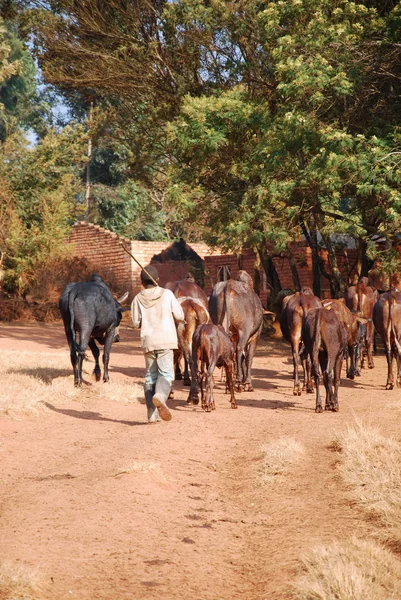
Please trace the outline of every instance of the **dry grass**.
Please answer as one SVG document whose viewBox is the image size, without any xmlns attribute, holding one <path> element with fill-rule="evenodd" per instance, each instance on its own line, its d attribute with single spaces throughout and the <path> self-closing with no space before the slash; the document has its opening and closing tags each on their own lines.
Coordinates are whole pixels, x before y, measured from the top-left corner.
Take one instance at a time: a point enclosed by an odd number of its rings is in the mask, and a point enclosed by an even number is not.
<svg viewBox="0 0 401 600">
<path fill-rule="evenodd" d="M 68 355 L 54 352 L 43 353 L 23 352 L 12 350 L 1 350 L 0 375 L 2 383 L 2 391 L 0 399 L 0 413 L 12 415 L 35 412 L 47 403 L 55 404 L 71 400 L 83 398 L 86 394 L 92 397 L 100 397 L 112 401 L 137 402 L 143 395 L 142 387 L 137 384 L 126 381 L 115 381 L 110 384 L 101 383 L 89 385 L 85 385 L 80 389 L 74 387 L 72 369 Z M 92 382 L 91 373 L 93 366 L 93 361 L 84 365 L 84 380 Z"/>
<path fill-rule="evenodd" d="M 1 600 L 34 600 L 38 598 L 39 586 L 39 580 L 38 573 L 35 571 L 19 565 L 12 564 L 8 562 L 0 563 L 0 596 Z"/>
<path fill-rule="evenodd" d="M 299 442 L 292 438 L 281 438 L 272 441 L 262 447 L 262 454 L 263 452 L 261 473 L 263 482 L 271 482 L 276 478 L 287 474 L 293 465 L 296 464 L 304 452 L 304 448 Z"/>
<path fill-rule="evenodd" d="M 317 547 L 303 560 L 304 573 L 295 584 L 296 597 L 300 600 L 393 600 L 401 598 L 401 563 L 393 556 L 391 552 L 373 541 L 352 539 L 342 544 L 336 542 L 330 545 Z"/>
<path fill-rule="evenodd" d="M 380 521 L 386 528 L 386 537 L 394 544 L 401 546 L 401 445 L 391 438 L 384 437 L 375 429 L 358 421 L 354 426 L 350 427 L 342 434 L 337 436 L 335 444 L 340 451 L 340 460 L 339 469 L 344 480 L 352 488 L 352 493 L 357 502 L 373 515 L 379 517 Z"/>
</svg>

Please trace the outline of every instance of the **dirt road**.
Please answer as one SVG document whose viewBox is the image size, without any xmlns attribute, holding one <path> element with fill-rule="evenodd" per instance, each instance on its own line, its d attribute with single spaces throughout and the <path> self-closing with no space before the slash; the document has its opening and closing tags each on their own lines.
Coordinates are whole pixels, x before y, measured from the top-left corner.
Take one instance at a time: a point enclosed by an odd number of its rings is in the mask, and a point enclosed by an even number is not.
<svg viewBox="0 0 401 600">
<path fill-rule="evenodd" d="M 376 367 L 354 382 L 344 380 L 340 393 L 340 413 L 314 414 L 314 396 L 293 397 L 289 347 L 276 338 L 261 342 L 253 365 L 255 392 L 238 395 L 239 410 L 233 411 L 217 375 L 216 411 L 210 414 L 186 405 L 187 388 L 176 382 L 172 422 L 147 425 L 145 405 L 131 402 L 109 402 L 92 394 L 88 385 L 75 400 L 49 402 L 37 415 L 0 416 L 0 449 L 2 457 L 0 496 L 0 560 L 35 567 L 41 579 L 40 599 L 47 600 L 140 600 L 166 599 L 172 600 L 292 599 L 291 583 L 300 571 L 300 559 L 314 544 L 355 536 L 370 536 L 370 525 L 361 511 L 347 500 L 347 492 L 336 473 L 336 455 L 330 447 L 335 433 L 361 416 L 379 427 L 383 434 L 399 438 L 400 409 L 393 408 L 400 391 L 385 392 L 385 356 L 376 356 Z M 0 350 L 68 354 L 61 326 L 0 325 Z M 125 326 L 121 334 L 122 342 L 111 351 L 111 381 L 124 380 L 141 384 L 144 370 L 137 334 Z M 263 480 L 263 445 L 279 438 L 294 438 L 304 447 L 304 456 L 288 473 L 267 484 Z M 58 376 L 66 376 L 64 367 Z"/>
</svg>

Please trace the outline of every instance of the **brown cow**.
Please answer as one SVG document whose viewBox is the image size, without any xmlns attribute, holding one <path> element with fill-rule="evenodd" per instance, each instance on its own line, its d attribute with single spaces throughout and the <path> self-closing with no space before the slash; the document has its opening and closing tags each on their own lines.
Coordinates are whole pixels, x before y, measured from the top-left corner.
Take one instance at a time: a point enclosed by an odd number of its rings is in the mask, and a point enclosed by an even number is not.
<svg viewBox="0 0 401 600">
<path fill-rule="evenodd" d="M 338 390 L 343 360 L 346 351 L 347 337 L 345 328 L 339 319 L 335 311 L 324 308 L 317 308 L 309 311 L 305 318 L 303 330 L 303 338 L 305 346 L 305 350 L 310 356 L 312 363 L 312 368 L 316 389 L 316 405 L 315 412 L 319 413 L 323 411 L 319 387 L 320 369 L 323 375 L 323 380 L 326 391 L 325 410 L 339 411 Z"/>
<path fill-rule="evenodd" d="M 253 391 L 251 376 L 252 363 L 257 344 L 263 327 L 263 307 L 258 295 L 254 292 L 252 278 L 244 271 L 240 269 L 236 279 L 217 283 L 213 289 L 209 301 L 209 311 L 212 322 L 217 325 L 222 325 L 229 334 L 233 342 L 236 355 L 236 382 L 235 386 L 237 391 Z"/>
<path fill-rule="evenodd" d="M 208 304 L 208 299 L 205 293 L 195 282 L 195 280 L 191 274 L 187 274 L 182 280 L 174 281 L 167 282 L 164 287 L 171 290 L 177 298 L 182 297 L 188 297 L 195 298 L 201 300 L 204 304 L 206 308 Z"/>
<path fill-rule="evenodd" d="M 195 280 L 191 273 L 186 274 L 182 280 L 167 282 L 164 287 L 172 291 L 177 298 L 191 298 L 200 301 L 204 307 L 204 308 L 207 313 L 208 299 L 205 293 L 195 282 Z M 185 347 L 181 344 L 179 338 L 180 349 L 180 353 L 175 353 L 175 380 L 182 380 L 183 377 L 180 366 L 180 358 L 181 354 L 184 356 L 184 385 L 191 385 L 189 374 L 187 358 L 188 354 L 185 350 Z M 209 322 L 202 319 L 196 325 Z M 190 337 L 183 333 L 182 333 L 181 338 Z M 189 329 L 193 332 L 195 330 L 196 326 L 192 329 L 192 324 Z M 184 311 L 185 313 L 185 306 L 183 306 Z"/>
<path fill-rule="evenodd" d="M 388 366 L 388 371 L 386 387 L 387 391 L 393 389 L 395 384 L 401 385 L 401 292 L 396 289 L 391 290 L 391 291 L 381 294 L 374 307 L 373 312 L 373 322 L 376 330 L 383 340 L 384 347 Z M 396 380 L 394 380 L 393 363 L 394 358 L 396 361 L 398 371 Z"/>
<path fill-rule="evenodd" d="M 372 319 L 373 311 L 377 296 L 372 288 L 368 284 L 368 278 L 363 276 L 357 284 L 348 288 L 344 295 L 347 307 L 354 313 L 358 314 L 362 317 L 367 319 L 366 330 L 366 335 L 362 352 L 362 362 L 361 367 L 364 368 L 365 358 L 367 355 L 368 365 L 369 368 L 374 368 L 373 354 L 374 342 L 374 327 Z"/>
<path fill-rule="evenodd" d="M 283 336 L 291 345 L 294 368 L 293 374 L 294 384 L 293 395 L 301 395 L 301 389 L 298 372 L 299 366 L 300 352 L 302 340 L 302 328 L 305 317 L 310 310 L 322 306 L 320 299 L 313 294 L 312 290 L 308 287 L 303 287 L 300 292 L 284 297 L 280 317 L 280 325 Z M 306 360 L 302 362 L 304 374 L 304 384 L 303 389 L 309 393 L 313 393 L 313 387 L 311 377 L 310 359 L 306 356 Z"/>
<path fill-rule="evenodd" d="M 366 336 L 366 330 L 367 320 L 356 314 L 352 313 L 346 305 L 344 297 L 339 299 L 329 299 L 323 301 L 323 307 L 334 310 L 345 328 L 347 335 L 347 353 L 346 357 L 347 367 L 346 369 L 348 378 L 353 380 L 356 376 L 360 376 L 359 363 L 362 345 Z M 348 356 L 350 360 L 350 365 L 348 369 Z"/>
<path fill-rule="evenodd" d="M 201 407 L 208 412 L 215 409 L 215 404 L 213 394 L 213 374 L 215 367 L 224 367 L 226 375 L 226 387 L 230 392 L 230 396 L 231 408 L 236 409 L 237 407 L 234 391 L 233 377 L 234 359 L 234 347 L 229 337 L 222 326 L 211 324 L 207 324 L 198 326 L 193 336 L 192 355 L 192 384 L 190 397 L 195 404 L 199 403 L 198 394 L 198 388 L 201 392 Z"/>
<path fill-rule="evenodd" d="M 191 369 L 192 357 L 192 337 L 195 330 L 200 324 L 205 324 L 209 322 L 209 314 L 207 309 L 201 300 L 189 297 L 179 297 L 178 302 L 180 303 L 184 313 L 185 321 L 181 321 L 177 323 L 177 333 L 179 349 L 174 351 L 175 372 L 179 372 L 179 362 L 182 355 L 185 361 L 184 378 L 184 385 L 191 386 L 191 380 L 188 373 Z"/>
</svg>

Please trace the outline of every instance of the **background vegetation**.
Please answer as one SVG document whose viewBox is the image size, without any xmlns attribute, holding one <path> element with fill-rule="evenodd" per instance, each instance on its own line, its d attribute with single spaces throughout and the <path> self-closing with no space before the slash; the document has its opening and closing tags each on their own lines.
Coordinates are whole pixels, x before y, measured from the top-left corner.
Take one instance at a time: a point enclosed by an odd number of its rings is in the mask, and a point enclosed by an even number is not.
<svg viewBox="0 0 401 600">
<path fill-rule="evenodd" d="M 264 265 L 269 282 L 277 289 L 270 252 L 284 252 L 291 258 L 290 242 L 304 237 L 312 250 L 316 294 L 324 268 L 318 255 L 321 244 L 328 250 L 331 272 L 327 274 L 333 294 L 340 294 L 346 283 L 336 264 L 336 233 L 353 237 L 358 249 L 358 272 L 365 275 L 377 252 L 377 239 L 385 240 L 384 267 L 390 271 L 398 268 L 398 253 L 392 252 L 399 242 L 400 223 L 401 3 L 394 0 L 283 0 L 275 3 L 258 0 L 109 1 L 39 0 L 4 0 L 0 12 L 0 246 L 4 290 L 28 289 L 34 283 L 38 266 L 60 257 L 68 229 L 75 220 L 85 218 L 126 236 L 153 240 L 183 237 L 190 241 L 202 240 L 235 251 L 252 246 Z"/>
</svg>

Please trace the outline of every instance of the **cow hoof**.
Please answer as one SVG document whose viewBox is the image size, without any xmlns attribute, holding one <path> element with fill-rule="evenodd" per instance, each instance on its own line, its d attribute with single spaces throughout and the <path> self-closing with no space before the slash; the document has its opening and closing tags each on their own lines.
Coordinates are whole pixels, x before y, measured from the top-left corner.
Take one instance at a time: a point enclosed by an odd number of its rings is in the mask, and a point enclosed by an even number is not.
<svg viewBox="0 0 401 600">
<path fill-rule="evenodd" d="M 109 377 L 105 378 L 103 378 L 103 383 L 109 383 Z"/>
<path fill-rule="evenodd" d="M 317 407 L 315 410 L 316 413 L 321 413 L 323 412 L 323 408 L 321 407 Z"/>
<path fill-rule="evenodd" d="M 371 369 L 375 368 L 374 367 L 374 363 L 370 363 L 369 365 L 368 363 L 368 368 Z"/>
<path fill-rule="evenodd" d="M 101 377 L 101 373 L 100 369 L 99 371 L 94 370 L 93 373 L 93 374 L 95 377 L 95 381 L 98 382 L 100 381 Z"/>
<path fill-rule="evenodd" d="M 175 379 L 176 381 L 184 379 L 183 378 L 181 373 L 176 373 L 175 375 Z"/>
<path fill-rule="evenodd" d="M 301 394 L 301 390 L 298 388 L 294 388 L 293 391 L 293 395 L 296 396 L 300 396 Z"/>
<path fill-rule="evenodd" d="M 184 379 L 184 386 L 191 386 L 191 380 L 189 379 Z"/>
<path fill-rule="evenodd" d="M 236 403 L 231 403 L 231 408 L 234 409 L 238 409 L 238 407 Z"/>
<path fill-rule="evenodd" d="M 169 399 L 174 399 L 174 391 L 170 391 L 168 398 Z"/>
<path fill-rule="evenodd" d="M 387 383 L 386 386 L 385 390 L 386 389 L 387 390 L 392 390 L 394 387 L 395 386 L 391 383 Z"/>
<path fill-rule="evenodd" d="M 339 406 L 337 405 L 335 405 L 331 407 L 332 412 L 339 412 Z"/>
<path fill-rule="evenodd" d="M 306 392 L 306 393 L 311 394 L 315 393 L 314 392 L 314 391 L 313 387 L 307 387 Z"/>
</svg>

